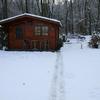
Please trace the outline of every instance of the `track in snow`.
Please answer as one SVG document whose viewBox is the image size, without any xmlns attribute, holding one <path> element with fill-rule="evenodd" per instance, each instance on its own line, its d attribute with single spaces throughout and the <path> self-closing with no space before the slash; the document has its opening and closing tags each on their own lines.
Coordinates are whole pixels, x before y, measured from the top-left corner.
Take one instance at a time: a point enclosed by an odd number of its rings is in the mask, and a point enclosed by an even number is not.
<svg viewBox="0 0 100 100">
<path fill-rule="evenodd" d="M 60 51 L 58 52 L 57 53 L 56 65 L 55 65 L 53 79 L 51 85 L 51 89 L 50 100 L 65 100 L 65 88 L 64 75 L 64 69 L 63 62 L 63 58 Z"/>
</svg>

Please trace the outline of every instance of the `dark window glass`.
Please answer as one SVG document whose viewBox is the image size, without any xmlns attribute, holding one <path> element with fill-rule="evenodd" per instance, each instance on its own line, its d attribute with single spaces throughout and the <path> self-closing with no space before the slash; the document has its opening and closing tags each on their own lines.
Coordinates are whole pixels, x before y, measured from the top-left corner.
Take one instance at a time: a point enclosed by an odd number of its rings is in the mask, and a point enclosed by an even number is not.
<svg viewBox="0 0 100 100">
<path fill-rule="evenodd" d="M 41 35 L 41 26 L 35 26 L 35 35 Z"/>
<path fill-rule="evenodd" d="M 35 26 L 35 35 L 48 35 L 48 26 L 38 25 L 39 26 Z"/>
<path fill-rule="evenodd" d="M 48 35 L 48 27 L 46 26 L 42 26 L 42 35 Z"/>
<path fill-rule="evenodd" d="M 17 39 L 21 39 L 23 36 L 23 31 L 21 27 L 16 27 L 16 37 Z"/>
</svg>

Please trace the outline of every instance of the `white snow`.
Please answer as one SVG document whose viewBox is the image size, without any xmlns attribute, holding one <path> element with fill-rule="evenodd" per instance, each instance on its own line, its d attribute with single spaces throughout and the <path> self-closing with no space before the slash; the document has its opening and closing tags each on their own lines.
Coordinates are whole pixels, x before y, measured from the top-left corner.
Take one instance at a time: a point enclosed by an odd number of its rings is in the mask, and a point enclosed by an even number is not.
<svg viewBox="0 0 100 100">
<path fill-rule="evenodd" d="M 50 87 L 50 82 L 52 78 L 52 72 L 56 58 L 55 57 L 56 54 L 55 53 L 45 52 L 41 53 L 43 52 L 10 52 L 0 51 L 0 100 L 48 100 Z"/>
<path fill-rule="evenodd" d="M 3 22 L 9 21 L 13 19 L 14 19 L 24 16 L 29 16 L 41 19 L 46 19 L 44 20 L 52 21 L 58 23 L 60 23 L 58 24 L 62 26 L 61 22 L 59 20 L 55 19 L 53 19 L 41 16 L 32 14 L 27 13 L 23 13 L 25 14 L 22 14 L 11 17 L 1 20 L 0 19 L 0 23 L 5 23 Z"/>
<path fill-rule="evenodd" d="M 66 91 L 66 99 L 69 100 L 100 100 L 100 77 L 99 79 L 100 75 L 100 49 L 91 49 L 87 47 L 86 43 L 83 43 L 83 49 L 81 49 L 81 43 L 77 43 L 77 41 L 72 41 L 75 43 L 71 44 L 67 44 L 67 47 L 66 44 L 62 50 L 63 59 L 65 71 Z"/>
<path fill-rule="evenodd" d="M 100 61 L 100 49 L 96 49 L 88 48 L 87 43 L 89 39 L 89 37 L 87 37 L 87 41 L 82 42 L 79 40 L 74 39 L 69 43 L 65 43 L 61 50 L 61 52 L 18 52 L 0 51 L 0 100 L 100 100 Z"/>
</svg>

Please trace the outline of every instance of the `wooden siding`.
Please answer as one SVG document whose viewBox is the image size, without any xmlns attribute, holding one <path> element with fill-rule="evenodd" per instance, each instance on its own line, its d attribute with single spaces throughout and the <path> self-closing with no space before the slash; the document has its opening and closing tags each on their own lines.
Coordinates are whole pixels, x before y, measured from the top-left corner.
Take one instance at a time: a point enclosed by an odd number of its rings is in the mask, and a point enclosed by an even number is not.
<svg viewBox="0 0 100 100">
<path fill-rule="evenodd" d="M 58 34 L 59 30 L 59 26 L 53 23 L 47 22 L 49 21 L 40 20 L 32 18 L 20 18 L 22 19 L 18 19 L 12 22 L 8 23 L 8 48 L 11 49 L 23 49 L 24 41 L 25 40 L 29 40 L 30 46 L 29 50 L 30 49 L 32 49 L 32 41 L 36 40 L 37 41 L 41 42 L 43 41 L 47 41 L 49 42 L 48 46 L 49 44 L 49 50 L 55 50 L 57 47 Z M 48 34 L 47 36 L 43 35 L 45 36 L 40 35 L 40 36 L 35 35 L 34 31 L 35 32 L 34 28 L 35 30 L 35 25 L 39 25 L 40 24 L 47 26 L 48 26 L 49 30 Z M 23 38 L 21 39 L 16 39 L 16 27 L 19 26 L 23 29 Z"/>
</svg>

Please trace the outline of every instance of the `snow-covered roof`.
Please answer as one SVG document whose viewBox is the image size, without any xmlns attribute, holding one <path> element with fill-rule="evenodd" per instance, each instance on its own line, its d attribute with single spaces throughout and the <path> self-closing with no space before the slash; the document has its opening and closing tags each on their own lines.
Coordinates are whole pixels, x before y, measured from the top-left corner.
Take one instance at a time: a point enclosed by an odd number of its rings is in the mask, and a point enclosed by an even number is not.
<svg viewBox="0 0 100 100">
<path fill-rule="evenodd" d="M 57 23 L 61 26 L 62 26 L 61 22 L 58 20 L 45 17 L 37 15 L 26 13 L 18 15 L 11 17 L 7 18 L 0 21 L 0 24 L 7 23 L 8 22 L 16 19 L 23 16 L 28 16 L 41 19 L 51 21 Z"/>
</svg>

